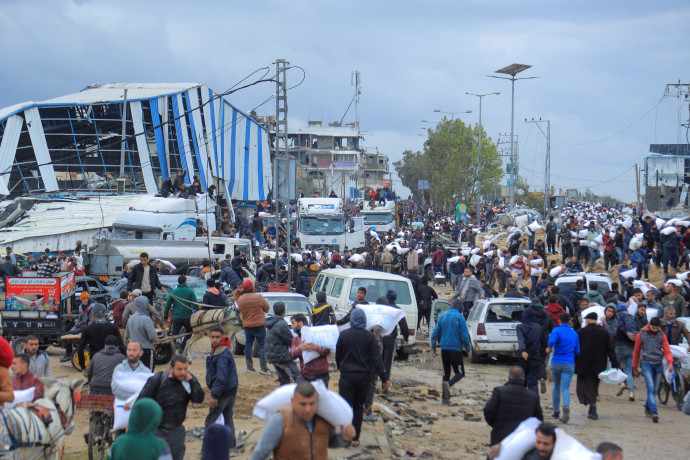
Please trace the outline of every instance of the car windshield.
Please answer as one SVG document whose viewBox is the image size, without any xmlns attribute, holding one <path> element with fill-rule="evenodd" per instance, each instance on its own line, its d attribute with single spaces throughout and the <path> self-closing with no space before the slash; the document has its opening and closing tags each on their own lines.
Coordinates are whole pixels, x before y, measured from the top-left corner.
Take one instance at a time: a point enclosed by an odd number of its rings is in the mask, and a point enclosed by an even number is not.
<svg viewBox="0 0 690 460">
<path fill-rule="evenodd" d="M 522 317 L 522 313 L 525 307 L 525 304 L 491 304 L 488 309 L 486 321 L 487 323 L 498 322 L 511 322 L 516 323 L 521 322 Z"/>
<path fill-rule="evenodd" d="M 309 316 L 310 312 L 309 303 L 306 297 L 298 297 L 276 296 L 264 295 L 264 296 L 269 304 L 269 313 L 273 315 L 273 307 L 276 302 L 281 301 L 286 305 L 286 316 L 292 316 L 300 313 Z"/>
<path fill-rule="evenodd" d="M 342 234 L 345 230 L 344 220 L 342 216 L 335 216 L 331 217 L 300 217 L 300 231 L 305 234 L 310 234 L 314 235 L 321 234 Z"/>
<path fill-rule="evenodd" d="M 362 216 L 364 224 L 387 224 L 392 222 L 392 213 L 362 213 L 361 217 Z"/>
<path fill-rule="evenodd" d="M 411 304 L 410 291 L 407 284 L 403 281 L 384 279 L 355 278 L 352 282 L 349 296 L 349 300 L 354 301 L 357 297 L 357 290 L 361 287 L 365 287 L 367 291 L 365 298 L 369 303 L 375 303 L 378 298 L 385 297 L 388 290 L 392 290 L 396 292 L 397 296 L 396 304 Z"/>
</svg>

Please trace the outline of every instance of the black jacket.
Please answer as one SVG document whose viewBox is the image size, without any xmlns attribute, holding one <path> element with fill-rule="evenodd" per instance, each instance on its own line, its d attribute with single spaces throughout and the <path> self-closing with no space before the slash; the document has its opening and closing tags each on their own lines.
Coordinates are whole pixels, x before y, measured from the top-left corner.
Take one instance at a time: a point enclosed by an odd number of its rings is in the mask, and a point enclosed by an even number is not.
<svg viewBox="0 0 690 460">
<path fill-rule="evenodd" d="M 535 316 L 533 308 L 526 308 L 523 312 L 522 319 L 522 323 L 517 325 L 516 332 L 519 344 L 518 348 L 518 352 L 526 351 L 529 355 L 528 359 L 540 359 L 541 355 L 541 351 L 547 347 L 547 338 L 542 328 L 535 321 Z"/>
<path fill-rule="evenodd" d="M 380 349 L 373 333 L 362 328 L 350 328 L 340 333 L 336 346 L 336 363 L 341 373 L 360 373 L 368 376 L 374 370 L 384 383 L 388 378 L 383 363 L 381 349 Z"/>
<path fill-rule="evenodd" d="M 495 387 L 491 397 L 484 408 L 484 416 L 486 421 L 492 428 L 490 439 L 490 446 L 500 442 L 517 428 L 520 423 L 528 418 L 533 417 L 543 420 L 543 415 L 538 396 L 520 384 L 509 382 L 500 387 Z"/>
<path fill-rule="evenodd" d="M 595 376 L 607 369 L 607 358 L 611 361 L 612 368 L 618 368 L 619 366 L 613 344 L 608 332 L 604 327 L 594 324 L 589 324 L 578 331 L 580 346 L 580 354 L 576 357 L 575 372 L 577 375 L 590 376 Z"/>
<path fill-rule="evenodd" d="M 221 271 L 219 279 L 219 282 L 223 283 L 224 282 L 234 290 L 242 283 L 242 280 L 237 274 L 230 266 L 226 265 Z"/>
<path fill-rule="evenodd" d="M 312 326 L 327 325 L 336 323 L 336 319 L 334 310 L 332 306 L 326 302 L 319 302 L 314 305 L 312 312 Z"/>
<path fill-rule="evenodd" d="M 140 264 L 136 264 L 132 270 L 128 280 L 127 290 L 130 291 L 137 289 L 141 289 L 141 284 L 144 272 L 144 267 Z M 162 285 L 158 278 L 158 274 L 157 270 L 155 266 L 149 263 L 149 272 L 150 284 L 152 289 L 162 289 Z"/>
<path fill-rule="evenodd" d="M 106 321 L 95 321 L 90 324 L 83 330 L 77 350 L 78 359 L 81 367 L 85 368 L 84 355 L 83 350 L 88 344 L 89 354 L 92 358 L 97 353 L 105 348 L 105 338 L 109 335 L 115 336 L 118 340 L 118 347 L 121 354 L 126 355 L 126 349 L 121 335 L 116 325 Z"/>
<path fill-rule="evenodd" d="M 204 398 L 204 392 L 198 380 L 193 376 L 189 383 L 191 387 L 191 392 L 187 393 L 182 383 L 170 375 L 171 371 L 167 369 L 149 378 L 140 393 L 139 398 L 152 398 L 160 405 L 163 411 L 163 415 L 159 427 L 168 430 L 181 426 L 186 418 L 187 406 L 190 401 L 198 404 L 203 402 Z"/>
<path fill-rule="evenodd" d="M 265 283 L 270 281 L 275 275 L 275 265 L 271 262 L 269 262 L 263 265 L 258 269 L 256 278 L 258 283 Z"/>
<path fill-rule="evenodd" d="M 9 262 L 0 263 L 0 275 L 3 278 L 8 277 L 19 276 L 21 273 L 17 266 Z"/>
<path fill-rule="evenodd" d="M 208 291 L 207 290 L 202 299 L 202 303 L 208 305 L 219 307 L 224 307 L 230 304 L 229 303 L 227 297 L 223 292 L 219 292 L 218 294 Z M 209 307 L 202 307 L 202 309 L 212 309 Z"/>
<path fill-rule="evenodd" d="M 428 284 L 422 284 L 419 289 L 420 293 L 420 297 L 421 303 L 419 306 L 420 310 L 430 310 L 432 306 L 433 300 L 438 299 L 438 295 L 432 287 L 428 286 Z"/>
<path fill-rule="evenodd" d="M 521 298 L 523 297 L 521 293 L 516 289 L 510 289 L 505 293 L 503 297 L 506 298 Z"/>
<path fill-rule="evenodd" d="M 290 328 L 286 322 L 282 317 L 274 315 L 267 318 L 264 323 L 266 330 L 265 347 L 264 349 L 266 361 L 270 363 L 290 362 L 289 350 L 293 337 Z"/>
<path fill-rule="evenodd" d="M 210 391 L 211 397 L 218 399 L 223 396 L 237 392 L 238 380 L 236 368 L 233 355 L 229 348 L 230 342 L 226 337 L 221 343 L 206 359 L 206 384 Z"/>
</svg>

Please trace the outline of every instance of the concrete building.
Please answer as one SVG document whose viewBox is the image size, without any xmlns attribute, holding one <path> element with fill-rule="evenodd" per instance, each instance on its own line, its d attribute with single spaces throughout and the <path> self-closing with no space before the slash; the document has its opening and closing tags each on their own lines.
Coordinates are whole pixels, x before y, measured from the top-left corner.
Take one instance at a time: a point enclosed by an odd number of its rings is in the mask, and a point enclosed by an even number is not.
<svg viewBox="0 0 690 460">
<path fill-rule="evenodd" d="M 339 197 L 347 199 L 361 198 L 366 191 L 390 185 L 389 160 L 386 154 L 366 152 L 361 146 L 362 138 L 355 123 L 347 124 L 331 123 L 325 127 L 321 121 L 308 121 L 308 126 L 288 131 L 288 148 L 290 155 L 297 160 L 297 169 L 296 176 L 297 188 L 301 188 L 305 196 L 312 196 L 315 192 L 322 196 L 328 196 L 332 191 Z M 274 145 L 275 116 L 265 116 L 258 119 L 270 129 L 271 145 Z"/>
</svg>

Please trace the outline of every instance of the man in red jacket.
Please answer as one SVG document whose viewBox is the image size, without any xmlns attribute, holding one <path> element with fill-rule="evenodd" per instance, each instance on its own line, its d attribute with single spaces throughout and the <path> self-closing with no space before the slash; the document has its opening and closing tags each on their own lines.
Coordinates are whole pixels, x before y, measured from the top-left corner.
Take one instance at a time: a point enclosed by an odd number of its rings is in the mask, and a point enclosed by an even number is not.
<svg viewBox="0 0 690 460">
<path fill-rule="evenodd" d="M 26 390 L 30 388 L 35 388 L 33 401 L 44 397 L 44 384 L 39 380 L 29 370 L 30 359 L 28 355 L 24 354 L 20 354 L 15 357 L 12 364 L 13 377 L 12 378 L 13 390 Z"/>
<path fill-rule="evenodd" d="M 308 325 L 306 316 L 302 314 L 296 314 L 291 319 L 291 326 L 297 336 L 292 339 L 290 350 L 290 357 L 292 360 L 299 358 L 300 368 L 300 380 L 304 379 L 310 381 L 321 379 L 328 388 L 329 376 L 329 367 L 327 357 L 330 353 L 330 349 L 308 342 L 302 342 L 301 335 L 301 328 L 306 324 Z M 316 351 L 320 355 L 308 363 L 304 363 L 303 351 Z"/>
</svg>

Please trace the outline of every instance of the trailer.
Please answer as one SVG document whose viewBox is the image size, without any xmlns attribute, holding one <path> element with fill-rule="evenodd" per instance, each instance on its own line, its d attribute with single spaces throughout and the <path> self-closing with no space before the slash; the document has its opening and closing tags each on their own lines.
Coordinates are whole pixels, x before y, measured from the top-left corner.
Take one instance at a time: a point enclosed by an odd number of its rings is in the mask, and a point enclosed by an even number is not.
<svg viewBox="0 0 690 460">
<path fill-rule="evenodd" d="M 297 235 L 301 242 L 304 249 L 310 247 L 318 251 L 327 245 L 332 250 L 338 249 L 342 251 L 346 245 L 351 249 L 363 248 L 365 244 L 363 221 L 361 217 L 352 217 L 346 220 L 343 208 L 343 201 L 339 198 L 315 198 L 302 198 L 298 200 L 298 220 Z"/>
<path fill-rule="evenodd" d="M 385 201 L 383 205 L 374 201 L 363 201 L 360 214 L 363 220 L 363 224 L 365 228 L 374 230 L 374 231 L 386 233 L 390 230 L 395 230 L 396 224 L 396 209 L 394 201 Z"/>
<path fill-rule="evenodd" d="M 70 328 L 76 315 L 71 313 L 74 304 L 75 282 L 74 272 L 60 272 L 53 277 L 37 277 L 35 272 L 25 272 L 19 277 L 9 277 L 5 278 L 6 291 L 0 293 L 0 320 L 2 324 L 2 334 L 4 338 L 12 343 L 15 354 L 23 353 L 27 335 L 36 335 L 39 339 L 40 348 L 44 349 L 52 345 L 59 345 L 61 336 Z"/>
</svg>

